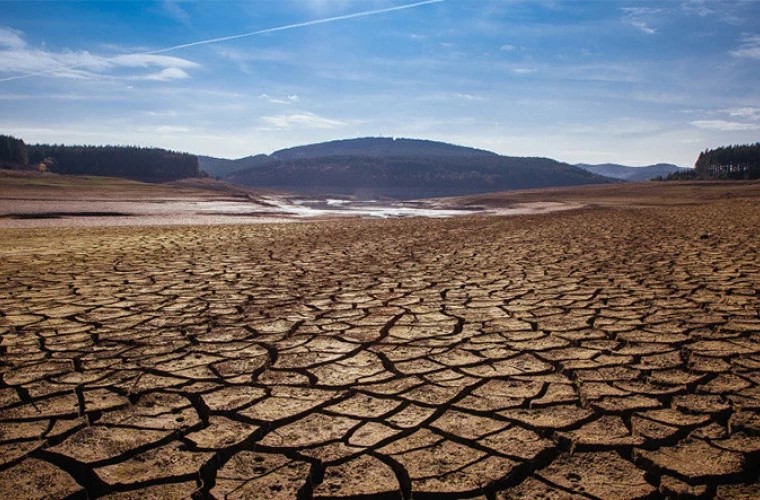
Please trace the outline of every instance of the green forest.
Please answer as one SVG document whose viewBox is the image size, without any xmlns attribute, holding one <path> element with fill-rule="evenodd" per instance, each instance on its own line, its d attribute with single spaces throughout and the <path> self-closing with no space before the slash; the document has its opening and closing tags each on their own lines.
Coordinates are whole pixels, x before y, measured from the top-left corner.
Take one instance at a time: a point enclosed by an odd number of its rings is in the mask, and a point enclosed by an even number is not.
<svg viewBox="0 0 760 500">
<path fill-rule="evenodd" d="M 700 177 L 707 178 L 730 179 L 755 179 L 760 178 L 760 142 L 754 144 L 725 146 L 710 150 L 706 150 L 699 155 L 695 165 L 695 171 Z"/>
<path fill-rule="evenodd" d="M 5 166 L 10 167 L 20 165 L 25 165 L 28 163 L 27 150 L 24 141 L 8 135 L 0 135 L 0 167 Z"/>
<path fill-rule="evenodd" d="M 345 139 L 306 145 L 283 149 L 274 152 L 270 155 L 284 161 L 309 158 L 342 156 L 367 157 L 414 157 L 467 156 L 485 156 L 494 157 L 499 155 L 489 151 L 435 141 L 416 139 L 380 137 L 363 137 L 365 138 Z"/>
<path fill-rule="evenodd" d="M 127 146 L 72 146 L 39 144 L 35 145 L 26 145 L 23 140 L 7 135 L 0 135 L 0 168 L 34 168 L 41 164 L 45 167 L 40 169 L 62 174 L 108 176 L 125 178 L 150 182 L 162 182 L 191 177 L 199 177 L 201 173 L 197 157 L 193 155 L 156 148 L 146 148 Z"/>
<path fill-rule="evenodd" d="M 414 198 L 424 196 L 445 196 L 549 186 L 616 182 L 609 178 L 598 176 L 576 167 L 545 158 L 504 157 L 493 154 L 474 156 L 353 156 L 348 155 L 282 160 L 270 157 L 271 161 L 232 174 L 226 179 L 239 184 L 313 193 L 355 193 L 371 190 L 373 196 L 381 195 L 399 198 Z"/>
<path fill-rule="evenodd" d="M 44 161 L 50 164 L 49 169 L 54 172 L 64 174 L 110 176 L 127 178 L 149 182 L 162 182 L 191 177 L 198 177 L 200 173 L 197 157 L 191 154 L 175 152 L 157 148 L 145 148 L 126 146 L 74 146 L 52 145 L 31 145 L 27 147 L 29 162 L 34 164 Z"/>
</svg>

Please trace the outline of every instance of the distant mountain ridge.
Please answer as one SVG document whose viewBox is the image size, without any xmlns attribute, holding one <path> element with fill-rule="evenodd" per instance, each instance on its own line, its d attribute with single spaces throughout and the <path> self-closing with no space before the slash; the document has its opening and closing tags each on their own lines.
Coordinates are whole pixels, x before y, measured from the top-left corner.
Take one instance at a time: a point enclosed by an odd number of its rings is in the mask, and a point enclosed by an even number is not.
<svg viewBox="0 0 760 500">
<path fill-rule="evenodd" d="M 449 196 L 517 189 L 616 182 L 615 180 L 594 174 L 571 165 L 546 158 L 506 157 L 489 151 L 427 140 L 384 138 L 380 137 L 339 140 L 284 149 L 268 154 L 233 160 L 222 160 L 205 157 L 199 157 L 201 169 L 238 184 L 322 195 L 329 194 L 352 195 L 362 197 L 389 197 L 401 199 L 441 196 Z"/>
<path fill-rule="evenodd" d="M 638 167 L 627 166 L 618 164 L 609 163 L 592 165 L 593 164 L 578 163 L 575 166 L 596 174 L 628 181 L 641 182 L 650 180 L 661 176 L 665 177 L 673 172 L 686 171 L 690 169 L 667 163 L 660 163 L 653 165 Z"/>
</svg>

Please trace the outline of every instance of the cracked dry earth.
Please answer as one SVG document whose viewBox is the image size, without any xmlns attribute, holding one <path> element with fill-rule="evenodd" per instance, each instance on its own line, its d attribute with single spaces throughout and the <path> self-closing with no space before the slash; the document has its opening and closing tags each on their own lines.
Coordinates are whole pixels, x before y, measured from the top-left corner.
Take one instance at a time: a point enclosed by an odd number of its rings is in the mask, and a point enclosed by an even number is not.
<svg viewBox="0 0 760 500">
<path fill-rule="evenodd" d="M 687 496 L 750 498 L 760 496 L 760 263 L 756 232 L 760 222 L 757 200 L 728 200 L 708 204 L 654 209 L 591 209 L 539 216 L 458 218 L 446 220 L 333 221 L 284 225 L 0 231 L 0 497 L 185 498 L 647 498 Z"/>
</svg>

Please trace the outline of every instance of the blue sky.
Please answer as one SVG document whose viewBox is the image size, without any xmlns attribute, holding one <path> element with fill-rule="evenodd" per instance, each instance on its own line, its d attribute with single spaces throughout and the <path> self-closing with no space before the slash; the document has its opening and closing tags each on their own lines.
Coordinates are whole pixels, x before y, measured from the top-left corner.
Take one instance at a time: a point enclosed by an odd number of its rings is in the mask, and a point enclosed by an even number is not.
<svg viewBox="0 0 760 500">
<path fill-rule="evenodd" d="M 333 139 L 367 136 L 413 137 L 451 142 L 518 156 L 545 156 L 568 162 L 644 164 L 666 161 L 690 167 L 703 148 L 760 141 L 760 1 L 521 1 L 447 0 L 392 10 L 415 2 L 391 0 L 199 1 L 66 2 L 3 1 L 0 17 L 0 131 L 34 142 L 77 144 L 122 144 L 154 146 L 230 158 L 270 152 L 280 148 Z M 165 51 L 169 47 L 288 26 L 259 34 Z"/>
</svg>

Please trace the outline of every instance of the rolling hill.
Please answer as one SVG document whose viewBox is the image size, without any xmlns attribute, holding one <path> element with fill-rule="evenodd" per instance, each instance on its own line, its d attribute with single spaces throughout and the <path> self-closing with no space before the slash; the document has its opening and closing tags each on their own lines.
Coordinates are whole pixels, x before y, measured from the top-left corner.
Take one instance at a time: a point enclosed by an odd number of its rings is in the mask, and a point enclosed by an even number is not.
<svg viewBox="0 0 760 500">
<path fill-rule="evenodd" d="M 674 172 L 691 170 L 686 168 L 671 164 L 663 163 L 640 167 L 635 167 L 609 163 L 596 165 L 581 163 L 574 165 L 580 168 L 599 175 L 635 182 L 642 182 L 650 180 L 660 176 L 665 177 Z"/>
<path fill-rule="evenodd" d="M 607 183 L 616 181 L 570 165 L 546 158 L 507 157 L 483 150 L 427 140 L 380 138 L 361 138 L 327 142 L 279 150 L 268 156 L 262 155 L 235 160 L 200 159 L 201 168 L 210 173 L 206 165 L 225 175 L 228 181 L 245 185 L 324 195 L 329 194 L 351 195 L 363 198 L 388 197 L 402 199 L 439 196 L 447 196 L 539 187 Z"/>
<path fill-rule="evenodd" d="M 467 156 L 494 157 L 499 155 L 490 151 L 429 140 L 381 137 L 347 139 L 300 146 L 275 151 L 271 156 L 284 161 L 319 157 L 342 156 L 388 157 L 403 157 L 410 156 L 433 157 Z"/>
</svg>

